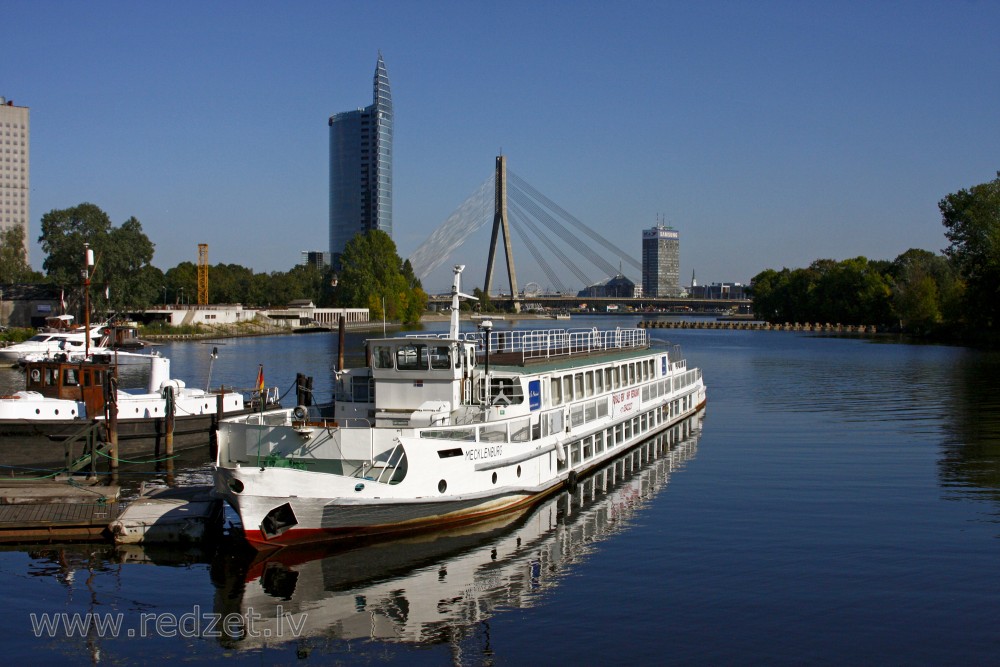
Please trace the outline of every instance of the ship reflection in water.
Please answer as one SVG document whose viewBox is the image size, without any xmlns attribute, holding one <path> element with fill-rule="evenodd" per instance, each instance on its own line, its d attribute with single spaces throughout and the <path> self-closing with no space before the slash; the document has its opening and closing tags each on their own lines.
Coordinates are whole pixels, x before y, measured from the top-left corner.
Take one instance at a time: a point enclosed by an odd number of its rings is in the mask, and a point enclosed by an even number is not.
<svg viewBox="0 0 1000 667">
<path fill-rule="evenodd" d="M 254 636 L 222 639 L 227 648 L 248 649 L 309 637 L 340 640 L 361 639 L 422 643 L 454 642 L 472 633 L 475 626 L 502 608 L 529 608 L 599 542 L 629 527 L 637 513 L 665 488 L 672 474 L 695 456 L 702 412 L 645 442 L 579 482 L 574 490 L 565 490 L 534 507 L 514 515 L 459 528 L 336 551 L 286 550 L 251 561 L 216 561 L 211 574 L 217 587 L 214 610 L 223 616 L 233 614 L 256 619 Z"/>
</svg>

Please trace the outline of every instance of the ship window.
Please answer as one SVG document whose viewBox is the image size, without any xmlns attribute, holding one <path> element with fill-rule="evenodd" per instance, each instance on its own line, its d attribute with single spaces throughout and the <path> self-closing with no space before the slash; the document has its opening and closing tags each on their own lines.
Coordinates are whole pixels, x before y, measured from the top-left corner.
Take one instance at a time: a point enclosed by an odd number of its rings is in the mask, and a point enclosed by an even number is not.
<svg viewBox="0 0 1000 667">
<path fill-rule="evenodd" d="M 585 421 L 588 422 L 594 421 L 596 417 L 596 402 L 588 402 L 585 407 Z"/>
<path fill-rule="evenodd" d="M 579 442 L 577 442 L 570 446 L 570 459 L 572 465 L 578 465 L 581 461 L 581 446 Z"/>
<path fill-rule="evenodd" d="M 592 371 L 588 371 L 585 375 L 585 395 L 588 397 L 592 396 L 594 392 L 594 374 Z"/>
<path fill-rule="evenodd" d="M 523 419 L 511 423 L 510 428 L 510 438 L 512 442 L 526 442 L 530 440 L 531 432 L 529 419 Z"/>
<path fill-rule="evenodd" d="M 559 378 L 550 378 L 550 386 L 551 404 L 554 406 L 558 405 L 562 403 L 561 386 L 561 382 Z"/>
<path fill-rule="evenodd" d="M 411 344 L 398 347 L 396 351 L 396 366 L 397 370 L 427 370 L 428 366 L 427 353 L 426 345 L 419 345 Z"/>
<path fill-rule="evenodd" d="M 573 400 L 572 376 L 568 375 L 563 377 L 563 385 L 564 401 L 569 402 Z"/>
<path fill-rule="evenodd" d="M 584 398 L 584 394 L 583 373 L 577 373 L 574 377 L 574 383 L 575 397 L 580 398 Z"/>
<path fill-rule="evenodd" d="M 602 393 L 604 390 L 604 374 L 599 370 L 595 372 L 595 387 L 597 393 Z"/>
<path fill-rule="evenodd" d="M 480 427 L 479 432 L 479 442 L 505 442 L 507 439 L 507 431 L 506 424 L 501 424 L 497 425 Z"/>
<path fill-rule="evenodd" d="M 595 450 L 598 454 L 604 451 L 604 431 L 598 431 L 594 436 Z"/>
<path fill-rule="evenodd" d="M 492 378 L 494 399 L 502 396 L 504 401 L 510 404 L 519 404 L 523 403 L 524 397 L 520 383 L 517 379 L 511 378 Z"/>
<path fill-rule="evenodd" d="M 563 423 L 563 415 L 562 411 L 554 411 L 548 414 L 548 430 L 547 435 L 562 432 L 564 428 Z"/>
<path fill-rule="evenodd" d="M 437 346 L 431 348 L 430 353 L 431 355 L 430 360 L 432 369 L 450 369 L 449 350 L 448 346 Z"/>
<path fill-rule="evenodd" d="M 584 440 L 583 451 L 583 455 L 584 459 L 588 459 L 592 457 L 594 453 L 593 437 L 589 437 Z"/>
<path fill-rule="evenodd" d="M 392 355 L 391 348 L 386 346 L 375 346 L 373 350 L 373 364 L 375 368 L 392 368 Z"/>
<path fill-rule="evenodd" d="M 45 377 L 44 381 L 46 386 L 56 386 L 58 383 L 58 368 L 46 368 L 45 371 Z"/>
<path fill-rule="evenodd" d="M 63 386 L 79 386 L 79 381 L 78 374 L 76 369 L 69 368 L 64 370 L 63 381 Z"/>
<path fill-rule="evenodd" d="M 605 385 L 607 390 L 611 390 L 614 384 L 614 368 L 606 368 L 604 372 L 605 378 Z"/>
</svg>

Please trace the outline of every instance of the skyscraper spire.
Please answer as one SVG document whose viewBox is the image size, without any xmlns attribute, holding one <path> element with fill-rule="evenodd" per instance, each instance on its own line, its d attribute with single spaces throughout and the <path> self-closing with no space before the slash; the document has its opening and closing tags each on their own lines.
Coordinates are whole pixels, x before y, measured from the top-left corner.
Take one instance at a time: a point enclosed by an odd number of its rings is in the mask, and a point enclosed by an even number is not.
<svg viewBox="0 0 1000 667">
<path fill-rule="evenodd" d="M 332 263 L 337 266 L 346 243 L 358 233 L 378 229 L 392 236 L 392 181 L 393 109 L 388 75 L 383 56 L 379 50 L 373 81 L 373 100 L 371 105 L 362 109 L 335 114 L 329 118 L 330 134 L 330 250 Z"/>
</svg>

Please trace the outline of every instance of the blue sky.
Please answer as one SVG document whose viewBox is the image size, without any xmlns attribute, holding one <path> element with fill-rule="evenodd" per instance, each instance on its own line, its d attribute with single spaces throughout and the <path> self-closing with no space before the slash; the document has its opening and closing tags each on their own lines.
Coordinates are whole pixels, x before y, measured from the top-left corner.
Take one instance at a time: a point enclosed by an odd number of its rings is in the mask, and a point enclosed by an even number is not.
<svg viewBox="0 0 1000 667">
<path fill-rule="evenodd" d="M 197 243 L 210 244 L 210 263 L 238 263 L 260 271 L 288 270 L 303 250 L 327 248 L 329 115 L 370 104 L 377 51 L 385 57 L 395 108 L 394 239 L 406 257 L 489 176 L 501 148 L 511 169 L 574 215 L 639 257 L 642 231 L 662 215 L 681 232 L 682 283 L 696 270 L 699 282 L 747 281 L 761 269 L 804 266 L 818 258 L 893 258 L 912 246 L 940 252 L 946 244 L 936 204 L 945 194 L 992 179 L 1000 167 L 1000 3 L 994 2 L 408 2 L 63 2 L 3 0 L 4 47 L 0 65 L 0 94 L 31 110 L 31 240 L 37 239 L 43 213 L 89 201 L 107 211 L 116 226 L 134 214 L 156 246 L 154 264 L 164 269 L 197 258 Z M 448 262 L 469 264 L 474 283 L 482 281 L 486 244 L 478 237 Z M 520 282 L 544 280 L 524 251 L 515 250 Z M 432 292 L 448 286 L 447 270 L 425 281 Z M 31 264 L 41 267 L 42 250 L 32 245 Z"/>
</svg>

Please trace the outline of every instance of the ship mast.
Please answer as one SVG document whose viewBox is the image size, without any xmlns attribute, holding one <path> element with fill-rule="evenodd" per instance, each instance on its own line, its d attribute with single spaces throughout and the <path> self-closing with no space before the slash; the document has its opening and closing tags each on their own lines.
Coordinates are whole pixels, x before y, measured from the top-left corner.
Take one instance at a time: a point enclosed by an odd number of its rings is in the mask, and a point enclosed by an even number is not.
<svg viewBox="0 0 1000 667">
<path fill-rule="evenodd" d="M 460 298 L 479 300 L 475 297 L 467 294 L 460 293 L 460 276 L 465 267 L 464 265 L 455 265 L 453 269 L 454 274 L 452 292 L 450 328 L 449 329 L 449 339 L 456 340 L 459 335 L 459 312 Z"/>
</svg>

